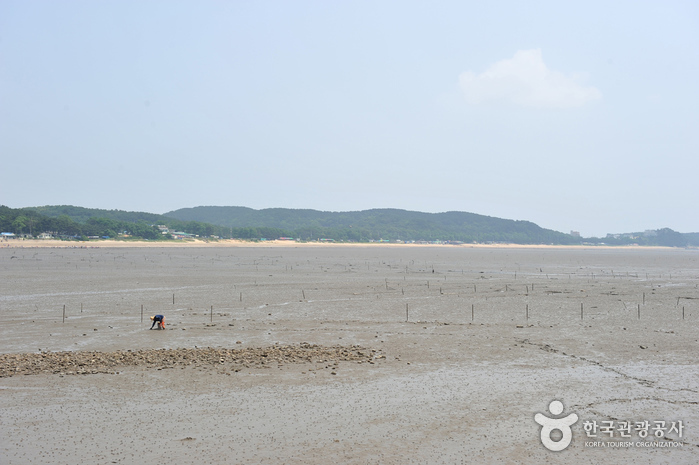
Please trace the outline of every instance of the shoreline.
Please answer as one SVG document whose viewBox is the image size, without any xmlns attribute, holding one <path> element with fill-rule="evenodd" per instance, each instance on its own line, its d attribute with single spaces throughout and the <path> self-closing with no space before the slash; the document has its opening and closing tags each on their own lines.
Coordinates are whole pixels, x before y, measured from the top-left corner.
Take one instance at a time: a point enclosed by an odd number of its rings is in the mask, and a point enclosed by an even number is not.
<svg viewBox="0 0 699 465">
<path fill-rule="evenodd" d="M 588 249 L 603 250 L 607 249 L 630 250 L 659 250 L 674 249 L 673 247 L 626 245 L 617 246 L 607 245 L 557 245 L 535 244 L 445 244 L 390 243 L 383 242 L 379 243 L 302 242 L 273 240 L 258 242 L 230 239 L 210 241 L 196 239 L 185 241 L 127 241 L 109 240 L 87 241 L 68 241 L 45 239 L 12 239 L 0 241 L 0 248 L 14 248 L 18 249 L 37 248 L 190 248 L 194 247 L 215 248 L 261 248 L 336 247 L 359 247 L 422 248 L 436 247 L 502 249 L 564 249 L 581 250 Z M 677 250 L 691 250 L 697 248 L 685 247 Z"/>
</svg>

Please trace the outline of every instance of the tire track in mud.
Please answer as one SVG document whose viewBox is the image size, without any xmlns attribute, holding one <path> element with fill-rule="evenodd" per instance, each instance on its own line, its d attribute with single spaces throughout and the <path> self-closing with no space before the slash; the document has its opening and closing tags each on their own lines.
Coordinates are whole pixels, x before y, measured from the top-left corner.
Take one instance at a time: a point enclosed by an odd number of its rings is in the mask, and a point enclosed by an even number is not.
<svg viewBox="0 0 699 465">
<path fill-rule="evenodd" d="M 516 341 L 521 344 L 525 344 L 538 347 L 542 350 L 572 358 L 577 359 L 598 367 L 605 371 L 617 374 L 618 375 L 630 380 L 635 381 L 644 386 L 674 392 L 680 392 L 684 391 L 699 394 L 699 391 L 687 388 L 675 389 L 657 385 L 657 382 L 633 376 L 611 367 L 606 366 L 598 361 L 581 356 L 567 353 L 548 344 L 538 343 L 532 342 L 528 339 L 521 339 Z"/>
<path fill-rule="evenodd" d="M 616 374 L 626 379 L 634 381 L 645 387 L 664 390 L 672 392 L 687 392 L 698 393 L 698 391 L 686 388 L 678 389 L 673 389 L 657 385 L 657 382 L 629 375 L 617 369 L 606 366 L 599 362 L 582 356 L 567 353 L 560 349 L 555 348 L 549 344 L 532 342 L 528 339 L 515 339 L 519 343 L 537 347 L 541 350 L 548 352 L 579 360 L 598 367 L 604 371 Z M 633 398 L 615 398 L 602 400 L 579 406 L 601 417 L 606 417 L 611 420 L 618 421 L 623 419 L 614 417 L 599 411 L 595 409 L 599 404 L 617 402 L 652 401 L 661 402 L 675 405 L 692 406 L 699 405 L 699 401 L 677 400 L 670 400 L 657 397 L 635 397 Z M 699 444 L 697 444 L 677 439 L 666 438 L 666 440 L 681 443 L 685 445 L 697 447 L 699 448 Z"/>
</svg>

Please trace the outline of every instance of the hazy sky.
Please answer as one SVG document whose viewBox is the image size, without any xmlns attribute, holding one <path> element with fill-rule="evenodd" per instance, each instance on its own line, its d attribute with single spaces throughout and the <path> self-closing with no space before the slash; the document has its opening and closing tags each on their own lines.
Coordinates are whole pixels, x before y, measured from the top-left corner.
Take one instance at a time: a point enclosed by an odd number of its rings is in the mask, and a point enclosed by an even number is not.
<svg viewBox="0 0 699 465">
<path fill-rule="evenodd" d="M 430 212 L 463 211 L 532 222 L 559 231 L 579 230 L 585 237 L 668 227 L 683 232 L 699 232 L 699 2 L 589 1 L 585 2 L 233 1 L 1 1 L 0 12 L 0 203 L 12 207 L 67 204 L 88 207 L 162 213 L 179 208 L 203 205 L 306 208 L 340 211 L 390 207 Z"/>
</svg>

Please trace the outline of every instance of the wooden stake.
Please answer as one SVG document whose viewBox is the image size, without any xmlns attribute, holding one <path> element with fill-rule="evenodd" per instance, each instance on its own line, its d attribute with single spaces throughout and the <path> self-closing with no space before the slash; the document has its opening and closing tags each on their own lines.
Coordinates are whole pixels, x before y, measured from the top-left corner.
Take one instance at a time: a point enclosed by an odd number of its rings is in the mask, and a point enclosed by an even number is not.
<svg viewBox="0 0 699 465">
<path fill-rule="evenodd" d="M 83 311 L 83 303 L 81 303 L 81 314 Z"/>
<path fill-rule="evenodd" d="M 528 312 L 529 314 L 528 309 L 528 303 L 526 306 L 526 321 L 528 321 Z"/>
<path fill-rule="evenodd" d="M 409 307 L 407 303 L 406 304 L 406 322 L 410 321 L 409 320 Z"/>
<path fill-rule="evenodd" d="M 682 318 L 684 321 L 685 317 L 685 308 L 683 305 L 682 310 Z"/>
<path fill-rule="evenodd" d="M 63 319 L 62 321 L 64 324 L 65 320 L 65 311 L 66 307 L 64 303 L 63 310 Z"/>
<path fill-rule="evenodd" d="M 638 319 L 640 320 L 641 315 L 640 312 L 640 304 L 637 305 L 638 311 Z"/>
<path fill-rule="evenodd" d="M 305 297 L 305 292 L 303 289 L 302 292 L 303 300 L 307 299 Z"/>
<path fill-rule="evenodd" d="M 240 294 L 240 302 L 242 302 L 242 291 Z"/>
<path fill-rule="evenodd" d="M 474 304 L 471 305 L 472 315 L 472 321 L 474 321 Z"/>
<path fill-rule="evenodd" d="M 583 305 L 585 304 L 581 303 L 580 309 L 581 313 L 581 322 L 583 319 Z"/>
<path fill-rule="evenodd" d="M 143 317 L 144 309 L 143 305 L 141 305 L 141 324 L 143 321 Z"/>
<path fill-rule="evenodd" d="M 213 306 L 211 306 L 210 315 L 210 322 L 214 321 L 213 320 Z"/>
<path fill-rule="evenodd" d="M 173 292 L 172 301 L 173 306 L 175 303 L 175 295 Z"/>
</svg>

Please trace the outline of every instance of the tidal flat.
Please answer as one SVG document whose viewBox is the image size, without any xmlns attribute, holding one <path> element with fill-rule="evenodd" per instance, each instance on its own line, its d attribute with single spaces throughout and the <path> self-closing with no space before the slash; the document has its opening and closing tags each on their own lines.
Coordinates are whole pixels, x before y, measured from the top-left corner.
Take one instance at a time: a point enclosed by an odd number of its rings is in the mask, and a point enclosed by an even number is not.
<svg viewBox="0 0 699 465">
<path fill-rule="evenodd" d="M 271 247 L 0 248 L 0 354 L 4 362 L 0 386 L 0 464 L 136 464 L 265 463 L 269 464 L 544 463 L 699 463 L 699 250 L 660 248 L 576 248 L 433 246 L 395 247 L 373 245 L 299 247 L 293 244 Z M 555 453 L 543 447 L 534 414 L 553 416 L 547 409 L 553 399 L 564 403 L 563 415 L 578 414 L 567 449 Z M 631 428 L 628 438 L 618 427 L 624 422 L 650 424 L 646 438 L 642 428 Z M 166 330 L 150 330 L 150 315 L 164 314 Z M 131 360 L 148 353 L 148 363 L 99 364 L 105 360 Z M 585 430 L 593 421 L 600 426 L 613 424 L 613 430 Z M 59 361 L 43 372 L 39 357 Z"/>
</svg>

